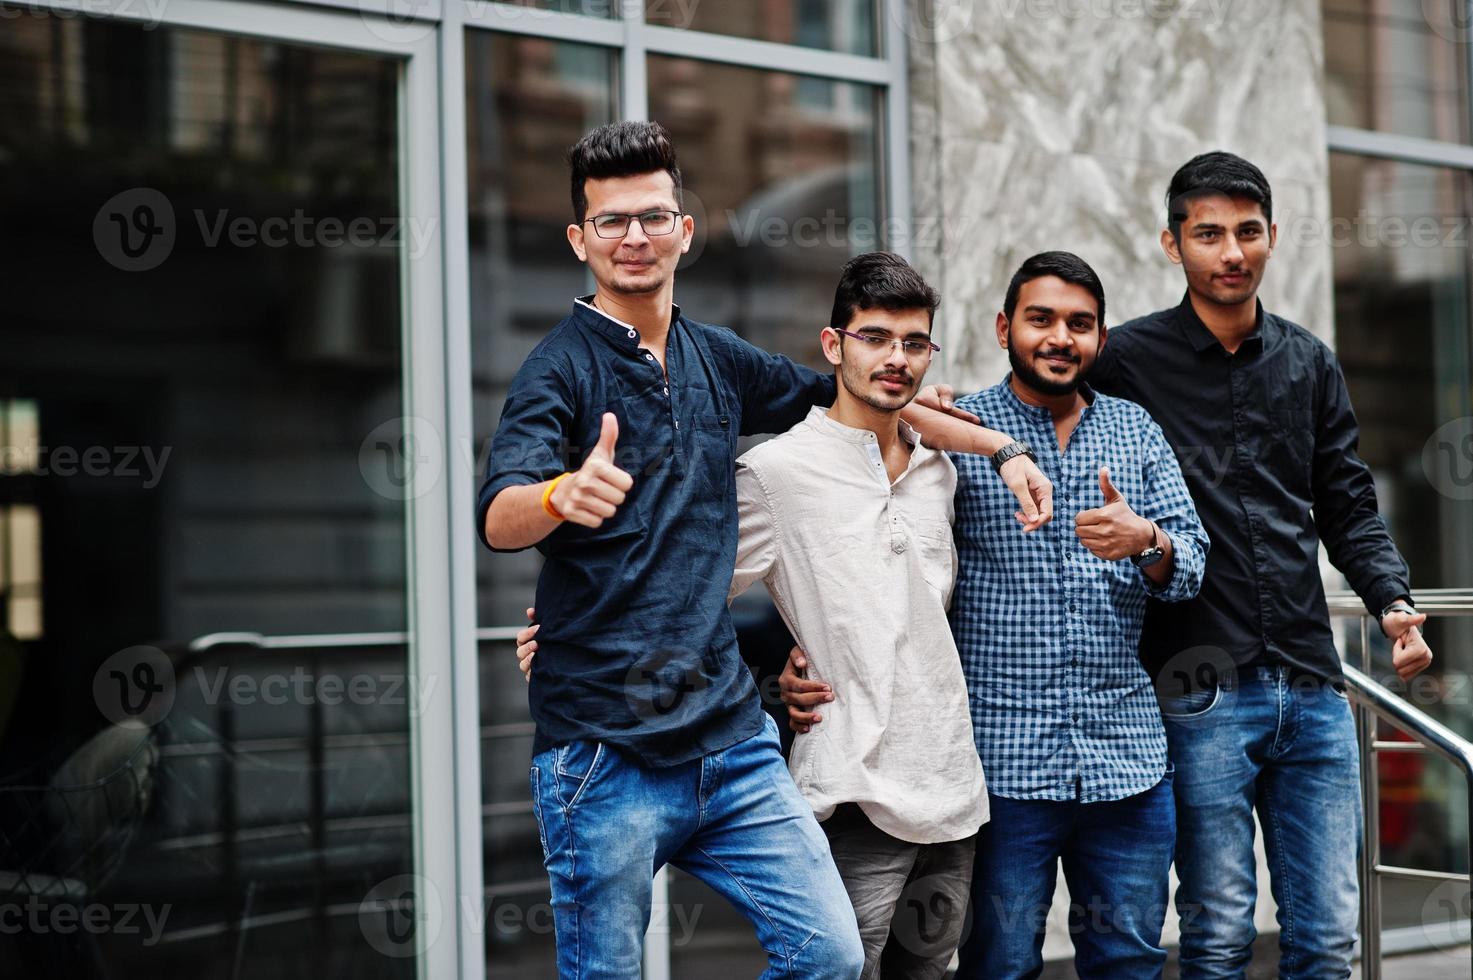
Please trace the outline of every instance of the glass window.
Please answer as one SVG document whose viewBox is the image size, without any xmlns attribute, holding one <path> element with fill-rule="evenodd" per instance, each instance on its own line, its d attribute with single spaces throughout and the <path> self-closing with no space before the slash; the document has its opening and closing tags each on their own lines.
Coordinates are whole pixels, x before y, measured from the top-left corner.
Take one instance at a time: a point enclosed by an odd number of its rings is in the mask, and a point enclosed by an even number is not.
<svg viewBox="0 0 1473 980">
<path fill-rule="evenodd" d="M 1329 123 L 1351 127 L 1452 142 L 1468 140 L 1467 25 L 1455 9 L 1462 8 L 1457 0 L 1324 0 L 1322 11 L 1325 52 L 1326 98 Z"/>
<path fill-rule="evenodd" d="M 875 0 L 777 0 L 773 2 L 700 2 L 696 0 L 644 0 L 646 22 L 650 24 L 722 34 L 870 56 L 877 55 L 876 28 L 877 13 Z"/>
<path fill-rule="evenodd" d="M 878 138 L 882 96 L 871 86 L 653 55 L 648 61 L 650 115 L 668 127 L 679 150 L 688 208 L 696 216 L 696 239 L 676 278 L 677 302 L 698 320 L 728 326 L 758 346 L 787 354 L 824 371 L 831 370 L 820 354 L 819 332 L 827 323 L 839 270 L 853 254 L 884 247 Z"/>
<path fill-rule="evenodd" d="M 566 152 L 585 132 L 615 119 L 615 53 L 603 48 L 472 30 L 466 34 L 468 178 L 474 417 L 479 481 L 507 387 L 533 346 L 571 309 L 573 296 L 593 290 L 566 240 L 565 228 L 572 220 Z M 528 774 L 532 735 L 525 690 L 509 643 L 481 644 L 482 749 L 488 969 L 492 977 L 542 977 L 556 973 L 549 891 L 529 795 Z M 495 556 L 478 545 L 477 592 L 480 626 L 523 626 L 541 564 L 536 550 Z"/>
<path fill-rule="evenodd" d="M 1327 231 L 1334 257 L 1336 348 L 1361 426 L 1360 452 L 1375 474 L 1381 510 L 1410 566 L 1414 590 L 1473 587 L 1473 445 L 1473 337 L 1469 313 L 1469 203 L 1473 180 L 1467 172 L 1331 153 L 1332 220 Z M 1466 873 L 1466 818 L 1454 801 L 1466 799 L 1459 772 L 1426 755 L 1383 754 L 1380 760 L 1382 781 L 1381 826 L 1385 863 Z M 1473 617 L 1431 617 L 1425 633 L 1437 656 L 1424 678 L 1399 691 L 1414 705 L 1469 737 L 1473 734 L 1466 680 L 1473 675 Z M 1434 899 L 1431 884 L 1387 882 L 1386 927 L 1420 924 L 1430 912 L 1422 903 Z M 1394 685 L 1389 644 L 1372 629 L 1377 678 Z M 1362 662 L 1358 631 L 1349 630 L 1346 646 L 1353 665 Z"/>
<path fill-rule="evenodd" d="M 195 978 L 204 964 L 232 963 L 242 978 L 280 974 L 413 977 L 412 945 L 358 906 L 375 885 L 412 871 L 406 646 L 341 643 L 340 634 L 407 628 L 403 410 L 399 268 L 421 230 L 400 218 L 398 60 L 84 16 L 8 16 L 0 36 L 0 214 L 25 234 L 0 237 L 6 291 L 0 379 L 4 585 L 31 608 L 1 604 L 0 719 L 0 902 L 37 902 L 44 916 L 79 905 L 105 918 L 133 910 L 126 929 L 32 929 L 0 937 L 0 975 L 90 977 L 104 961 L 113 975 Z M 297 641 L 206 643 L 204 637 L 229 631 Z"/>
<path fill-rule="evenodd" d="M 616 18 L 620 16 L 620 6 L 623 0 L 493 0 L 493 3 L 602 18 Z M 486 21 L 480 21 L 474 6 L 468 8 L 468 20 L 490 26 L 489 22 L 494 21 L 490 11 L 486 11 Z"/>
</svg>

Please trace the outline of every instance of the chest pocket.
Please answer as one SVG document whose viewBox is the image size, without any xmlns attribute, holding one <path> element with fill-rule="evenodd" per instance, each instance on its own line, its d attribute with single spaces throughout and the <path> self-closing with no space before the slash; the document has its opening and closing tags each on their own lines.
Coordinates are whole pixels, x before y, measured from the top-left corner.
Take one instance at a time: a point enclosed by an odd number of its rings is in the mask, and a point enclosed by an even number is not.
<svg viewBox="0 0 1473 980">
<path fill-rule="evenodd" d="M 939 595 L 944 607 L 949 607 L 956 576 L 958 560 L 950 524 L 944 520 L 922 519 L 917 522 L 914 536 L 918 542 L 917 558 L 922 567 L 922 573 L 927 585 Z"/>
<path fill-rule="evenodd" d="M 737 438 L 735 419 L 728 413 L 708 413 L 695 415 L 695 431 L 691 440 L 690 466 L 707 480 L 713 493 L 718 494 L 720 499 L 734 493 L 734 462 Z"/>
</svg>

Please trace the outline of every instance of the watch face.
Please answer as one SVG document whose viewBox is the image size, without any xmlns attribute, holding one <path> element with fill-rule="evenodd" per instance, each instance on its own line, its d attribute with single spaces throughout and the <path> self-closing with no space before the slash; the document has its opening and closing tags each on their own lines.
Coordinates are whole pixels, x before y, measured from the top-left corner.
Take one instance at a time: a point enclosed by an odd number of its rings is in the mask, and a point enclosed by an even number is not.
<svg viewBox="0 0 1473 980">
<path fill-rule="evenodd" d="M 1164 550 L 1158 546 L 1148 550 L 1142 554 L 1133 558 L 1136 565 L 1141 568 L 1148 567 L 1161 561 L 1164 556 Z"/>
</svg>

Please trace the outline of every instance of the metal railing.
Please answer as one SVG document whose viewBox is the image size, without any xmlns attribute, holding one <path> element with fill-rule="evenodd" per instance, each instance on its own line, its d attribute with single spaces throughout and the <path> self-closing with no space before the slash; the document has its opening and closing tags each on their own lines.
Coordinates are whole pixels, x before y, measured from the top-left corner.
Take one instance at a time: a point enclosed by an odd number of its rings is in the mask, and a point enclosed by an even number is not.
<svg viewBox="0 0 1473 980">
<path fill-rule="evenodd" d="M 1359 746 L 1364 818 L 1364 836 L 1360 863 L 1361 899 L 1361 980 L 1382 980 L 1382 880 L 1390 879 L 1471 884 L 1469 875 L 1382 864 L 1381 860 L 1379 758 L 1382 753 L 1437 753 L 1462 770 L 1468 795 L 1470 824 L 1467 840 L 1469 867 L 1473 871 L 1473 743 L 1371 678 L 1371 640 L 1373 621 L 1354 593 L 1332 593 L 1328 598 L 1332 616 L 1359 619 L 1361 668 L 1345 663 L 1343 668 L 1348 690 L 1354 702 Z M 1431 617 L 1473 615 L 1473 602 L 1464 591 L 1431 590 L 1415 594 L 1417 608 Z M 1415 740 L 1411 742 L 1380 740 L 1378 726 L 1382 719 Z"/>
</svg>

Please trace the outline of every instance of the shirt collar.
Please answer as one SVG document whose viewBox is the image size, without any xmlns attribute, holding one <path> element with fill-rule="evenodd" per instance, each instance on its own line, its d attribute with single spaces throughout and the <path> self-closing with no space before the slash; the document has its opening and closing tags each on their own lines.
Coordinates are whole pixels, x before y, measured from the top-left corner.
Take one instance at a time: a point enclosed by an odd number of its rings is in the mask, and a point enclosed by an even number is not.
<svg viewBox="0 0 1473 980">
<path fill-rule="evenodd" d="M 1187 292 L 1177 310 L 1177 321 L 1181 328 L 1186 339 L 1199 354 L 1215 346 L 1222 350 L 1221 344 L 1201 320 L 1191 302 Z M 1262 348 L 1265 316 L 1262 300 L 1256 300 L 1255 330 L 1240 344 L 1239 351 Z"/>
<path fill-rule="evenodd" d="M 1052 424 L 1053 416 L 1047 407 L 1029 404 L 1023 401 L 1012 388 L 1011 383 L 1013 374 L 1010 370 L 997 387 L 1002 390 L 1004 399 L 1016 410 L 1026 415 L 1031 415 L 1047 421 Z M 1087 404 L 1080 415 L 1087 414 L 1094 406 L 1097 396 L 1093 388 L 1087 383 L 1080 383 L 1079 392 Z"/>
<path fill-rule="evenodd" d="M 827 407 L 813 406 L 807 419 L 810 423 L 824 433 L 857 445 L 878 441 L 873 432 L 869 429 L 852 427 L 841 423 L 829 416 Z M 919 433 L 901 418 L 898 422 L 898 430 L 901 438 L 918 450 L 933 451 L 922 445 Z"/>
<path fill-rule="evenodd" d="M 576 298 L 573 313 L 574 320 L 602 335 L 620 347 L 635 350 L 639 348 L 641 340 L 638 330 L 631 325 L 591 305 L 594 294 Z M 679 305 L 672 304 L 671 323 L 672 330 L 681 315 Z"/>
</svg>

